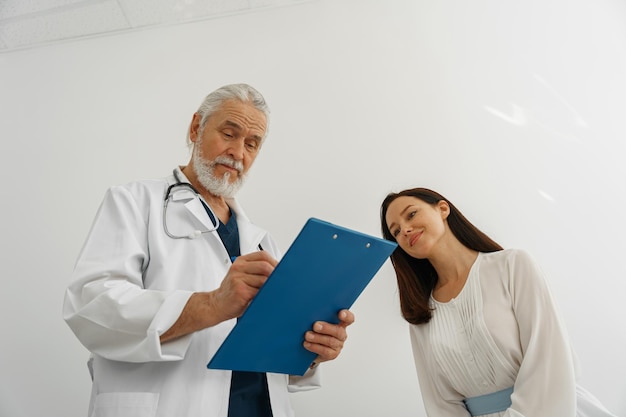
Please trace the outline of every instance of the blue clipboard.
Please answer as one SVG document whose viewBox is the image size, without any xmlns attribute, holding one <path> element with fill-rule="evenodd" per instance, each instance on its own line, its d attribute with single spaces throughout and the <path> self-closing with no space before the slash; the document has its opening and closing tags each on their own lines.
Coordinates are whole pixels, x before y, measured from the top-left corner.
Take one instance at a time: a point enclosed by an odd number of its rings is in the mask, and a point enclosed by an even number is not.
<svg viewBox="0 0 626 417">
<path fill-rule="evenodd" d="M 337 315 L 340 310 L 350 308 L 395 248 L 396 243 L 355 231 L 314 218 L 310 218 L 230 333 L 207 365 L 208 369 L 266 372 L 301 375 L 306 372 L 317 355 L 303 348 L 304 333 L 311 329 L 315 321 L 338 323 Z"/>
</svg>

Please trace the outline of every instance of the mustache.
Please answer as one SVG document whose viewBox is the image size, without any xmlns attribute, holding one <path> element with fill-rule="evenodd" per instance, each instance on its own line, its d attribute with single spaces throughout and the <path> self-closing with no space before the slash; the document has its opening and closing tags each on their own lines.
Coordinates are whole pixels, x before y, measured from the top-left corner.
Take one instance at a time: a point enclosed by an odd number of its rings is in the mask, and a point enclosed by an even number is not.
<svg viewBox="0 0 626 417">
<path fill-rule="evenodd" d="M 220 164 L 228 166 L 235 169 L 241 174 L 243 170 L 243 163 L 240 161 L 235 160 L 229 157 L 222 155 L 215 158 L 212 165 L 215 166 L 216 164 Z"/>
</svg>

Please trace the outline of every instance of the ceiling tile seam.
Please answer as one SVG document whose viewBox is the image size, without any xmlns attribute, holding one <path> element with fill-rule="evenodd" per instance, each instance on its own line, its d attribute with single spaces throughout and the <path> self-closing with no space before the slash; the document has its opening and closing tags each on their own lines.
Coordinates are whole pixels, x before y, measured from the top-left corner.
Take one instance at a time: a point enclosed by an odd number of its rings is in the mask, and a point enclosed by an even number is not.
<svg viewBox="0 0 626 417">
<path fill-rule="evenodd" d="M 83 0 L 83 1 L 66 5 L 54 7 L 49 9 L 26 13 L 6 18 L 0 18 L 0 24 L 7 23 L 13 23 L 40 17 L 43 17 L 54 14 L 59 14 L 104 3 L 107 3 L 113 0 Z"/>
<path fill-rule="evenodd" d="M 297 6 L 312 2 L 319 1 L 319 0 L 278 0 L 262 5 L 252 6 L 250 1 L 248 1 L 249 6 L 246 8 L 234 10 L 224 11 L 203 15 L 184 18 L 178 20 L 174 22 L 165 22 L 148 25 L 151 27 L 163 27 L 170 26 L 174 24 L 191 24 L 207 20 L 213 20 L 241 15 L 251 14 L 279 9 Z"/>
<path fill-rule="evenodd" d="M 115 0 L 115 4 L 116 3 L 124 18 L 126 22 L 129 27 L 135 27 L 135 26 L 131 21 L 128 13 L 124 6 L 123 2 L 120 2 L 120 0 Z"/>
<path fill-rule="evenodd" d="M 261 6 L 253 6 L 243 9 L 233 10 L 182 18 L 172 21 L 163 21 L 146 25 L 139 25 L 129 21 L 129 28 L 108 32 L 112 34 L 116 33 L 131 32 L 141 30 L 148 30 L 169 27 L 184 24 L 192 24 L 200 22 L 232 17 L 239 15 L 251 14 L 276 9 L 297 6 L 311 2 L 320 1 L 318 0 L 291 0 L 287 1 L 281 0 L 275 2 L 266 4 Z M 126 16 L 126 12 L 122 4 L 119 0 L 115 0 L 121 8 L 124 15 Z M 106 36 L 107 33 L 95 34 L 96 36 Z"/>
</svg>

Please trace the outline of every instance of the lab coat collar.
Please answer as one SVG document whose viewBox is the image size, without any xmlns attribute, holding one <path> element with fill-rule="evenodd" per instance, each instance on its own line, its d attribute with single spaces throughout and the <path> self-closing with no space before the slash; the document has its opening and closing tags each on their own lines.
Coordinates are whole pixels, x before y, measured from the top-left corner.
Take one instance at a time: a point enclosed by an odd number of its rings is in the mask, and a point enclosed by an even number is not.
<svg viewBox="0 0 626 417">
<path fill-rule="evenodd" d="M 227 204 L 236 215 L 240 238 L 240 246 L 241 254 L 244 254 L 256 251 L 260 249 L 259 245 L 267 234 L 267 231 L 251 223 L 248 217 L 241 206 L 235 198 L 225 198 Z M 199 221 L 207 228 L 211 228 L 212 226 L 200 199 L 194 199 L 185 205 L 194 216 Z M 182 171 L 181 167 L 179 166 L 174 170 L 176 174 L 172 176 L 172 182 L 176 183 L 177 181 L 190 183 Z M 219 239 L 216 231 L 212 233 Z"/>
<path fill-rule="evenodd" d="M 185 203 L 185 207 L 206 230 L 214 229 L 214 227 L 201 201 L 201 196 L 197 195 L 198 198 L 194 198 Z M 191 183 L 182 171 L 182 167 L 178 166 L 174 169 L 173 175 L 170 178 L 169 184 L 184 183 Z M 212 234 L 219 238 L 215 230 Z"/>
</svg>

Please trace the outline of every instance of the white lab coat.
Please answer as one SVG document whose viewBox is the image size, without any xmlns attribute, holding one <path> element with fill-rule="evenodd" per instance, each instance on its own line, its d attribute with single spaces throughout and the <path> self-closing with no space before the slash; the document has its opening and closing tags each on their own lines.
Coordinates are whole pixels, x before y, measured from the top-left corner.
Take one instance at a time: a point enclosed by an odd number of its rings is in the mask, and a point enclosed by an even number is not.
<svg viewBox="0 0 626 417">
<path fill-rule="evenodd" d="M 203 234 L 195 239 L 173 239 L 165 234 L 163 226 L 163 200 L 168 185 L 176 182 L 173 175 L 162 180 L 144 180 L 110 188 L 106 193 L 76 264 L 72 283 L 66 291 L 63 312 L 64 319 L 80 341 L 92 354 L 90 360 L 93 385 L 88 417 L 225 417 L 227 413 L 231 371 L 207 370 L 206 365 L 235 324 L 233 319 L 162 345 L 158 338 L 173 325 L 193 292 L 214 290 L 218 288 L 232 263 L 216 231 Z M 303 377 L 267 373 L 271 405 L 275 417 L 294 416 L 287 392 L 319 388 L 319 371 L 311 370 Z M 187 234 L 196 229 L 209 230 L 208 217 L 200 201 L 196 197 L 184 205 L 174 204 L 168 210 L 168 227 L 171 233 Z M 227 201 L 237 217 L 242 255 L 259 249 L 259 245 L 278 259 L 281 254 L 267 232 L 251 223 L 235 200 Z M 179 178 L 185 178 L 179 169 Z"/>
</svg>

